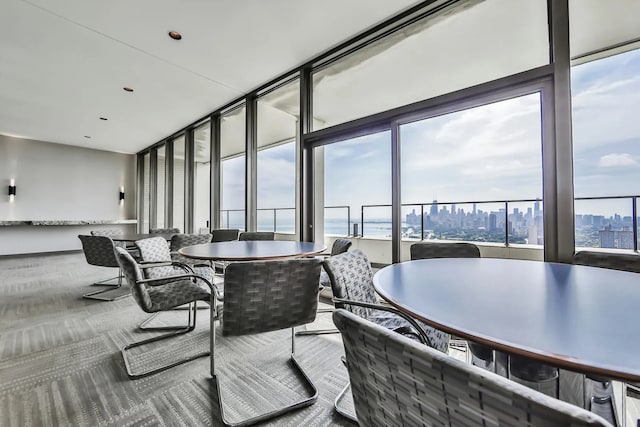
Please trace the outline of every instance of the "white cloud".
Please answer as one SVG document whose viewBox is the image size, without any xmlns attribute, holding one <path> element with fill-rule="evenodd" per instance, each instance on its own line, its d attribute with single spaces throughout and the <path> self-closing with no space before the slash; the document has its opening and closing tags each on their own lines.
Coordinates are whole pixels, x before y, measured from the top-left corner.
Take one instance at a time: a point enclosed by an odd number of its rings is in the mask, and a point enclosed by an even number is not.
<svg viewBox="0 0 640 427">
<path fill-rule="evenodd" d="M 602 168 L 619 167 L 637 166 L 638 164 L 631 154 L 625 153 L 612 153 L 603 156 L 599 158 L 598 166 Z"/>
</svg>

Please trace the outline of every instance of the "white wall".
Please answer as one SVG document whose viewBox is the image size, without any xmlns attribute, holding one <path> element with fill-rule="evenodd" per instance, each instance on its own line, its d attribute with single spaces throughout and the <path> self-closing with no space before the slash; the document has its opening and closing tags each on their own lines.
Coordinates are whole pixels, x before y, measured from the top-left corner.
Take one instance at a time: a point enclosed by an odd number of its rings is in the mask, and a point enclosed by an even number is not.
<svg viewBox="0 0 640 427">
<path fill-rule="evenodd" d="M 118 220 L 135 219 L 135 155 L 123 154 L 18 138 L 0 135 L 0 221 L 61 220 Z M 0 255 L 81 249 L 77 235 L 92 228 L 88 226 L 0 226 Z M 10 178 L 15 179 L 16 195 L 12 201 L 7 194 Z M 119 187 L 124 187 L 125 201 L 119 203 Z M 131 231 L 135 229 L 128 225 L 123 227 Z"/>
</svg>

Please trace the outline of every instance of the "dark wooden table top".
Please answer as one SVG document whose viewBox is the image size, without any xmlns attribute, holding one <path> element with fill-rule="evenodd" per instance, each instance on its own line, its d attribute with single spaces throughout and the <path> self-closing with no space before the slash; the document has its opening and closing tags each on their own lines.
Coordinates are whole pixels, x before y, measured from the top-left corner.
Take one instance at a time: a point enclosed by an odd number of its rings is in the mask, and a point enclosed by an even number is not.
<svg viewBox="0 0 640 427">
<path fill-rule="evenodd" d="M 170 241 L 173 235 L 177 233 L 155 233 L 151 234 L 143 233 L 142 234 L 136 233 L 127 233 L 111 237 L 113 241 L 134 242 L 137 240 L 141 240 L 143 239 L 157 237 L 161 237 L 168 241 Z"/>
<path fill-rule="evenodd" d="M 285 258 L 318 254 L 326 250 L 326 245 L 317 243 L 290 241 L 230 241 L 228 242 L 218 242 L 191 246 L 180 249 L 179 253 L 186 257 L 198 259 L 235 261 L 264 260 Z"/>
<path fill-rule="evenodd" d="M 405 262 L 385 267 L 374 275 L 374 285 L 379 294 L 393 306 L 439 329 L 506 351 L 579 372 L 597 374 L 629 381 L 640 381 L 640 330 L 636 316 L 640 307 L 640 274 L 592 267 L 507 259 L 456 259 L 448 258 Z"/>
</svg>

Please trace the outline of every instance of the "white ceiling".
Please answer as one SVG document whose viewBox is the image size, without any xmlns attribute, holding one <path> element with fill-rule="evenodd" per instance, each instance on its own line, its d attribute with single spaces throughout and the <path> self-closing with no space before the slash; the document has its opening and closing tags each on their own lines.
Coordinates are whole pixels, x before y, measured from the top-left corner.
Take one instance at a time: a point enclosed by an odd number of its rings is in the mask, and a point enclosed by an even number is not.
<svg viewBox="0 0 640 427">
<path fill-rule="evenodd" d="M 4 34 L 0 42 L 0 134 L 120 152 L 134 153 L 158 141 L 202 116 L 390 16 L 418 2 L 414 0 L 243 0 L 196 0 L 180 1 L 158 0 L 0 0 L 0 26 Z M 173 41 L 167 34 L 171 29 L 183 34 L 182 41 Z M 135 88 L 133 93 L 122 91 L 125 86 Z"/>
</svg>

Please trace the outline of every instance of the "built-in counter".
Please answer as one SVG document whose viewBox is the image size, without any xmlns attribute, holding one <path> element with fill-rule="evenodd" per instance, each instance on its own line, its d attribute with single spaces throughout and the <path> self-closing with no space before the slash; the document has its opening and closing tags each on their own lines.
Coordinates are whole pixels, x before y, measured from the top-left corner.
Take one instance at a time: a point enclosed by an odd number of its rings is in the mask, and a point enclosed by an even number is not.
<svg viewBox="0 0 640 427">
<path fill-rule="evenodd" d="M 93 230 L 115 228 L 120 229 L 124 232 L 136 232 L 137 219 L 128 220 L 6 220 L 0 221 L 0 255 L 10 255 L 77 250 L 83 249 L 77 236 L 81 234 L 89 234 Z"/>
</svg>

